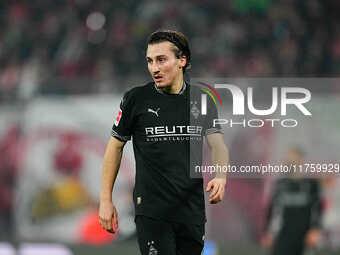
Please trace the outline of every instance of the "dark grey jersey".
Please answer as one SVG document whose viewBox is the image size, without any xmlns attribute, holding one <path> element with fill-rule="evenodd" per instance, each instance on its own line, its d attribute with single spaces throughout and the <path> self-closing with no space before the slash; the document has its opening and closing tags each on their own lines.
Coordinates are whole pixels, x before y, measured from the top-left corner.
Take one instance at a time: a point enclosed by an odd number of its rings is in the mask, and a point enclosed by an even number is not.
<svg viewBox="0 0 340 255">
<path fill-rule="evenodd" d="M 154 83 L 149 83 L 143 86 L 134 88 L 125 94 L 120 106 L 119 113 L 112 128 L 112 136 L 122 141 L 128 141 L 132 136 L 136 165 L 136 175 L 134 193 L 134 199 L 136 215 L 143 215 L 155 218 L 179 222 L 204 223 L 205 219 L 203 184 L 202 178 L 191 178 L 190 171 L 196 165 L 202 165 L 202 147 L 203 137 L 207 134 L 221 132 L 220 126 L 213 127 L 213 119 L 217 118 L 216 106 L 208 100 L 207 114 L 200 114 L 200 99 L 201 93 L 199 89 L 184 83 L 182 91 L 178 94 L 166 94 L 156 87 Z"/>
</svg>

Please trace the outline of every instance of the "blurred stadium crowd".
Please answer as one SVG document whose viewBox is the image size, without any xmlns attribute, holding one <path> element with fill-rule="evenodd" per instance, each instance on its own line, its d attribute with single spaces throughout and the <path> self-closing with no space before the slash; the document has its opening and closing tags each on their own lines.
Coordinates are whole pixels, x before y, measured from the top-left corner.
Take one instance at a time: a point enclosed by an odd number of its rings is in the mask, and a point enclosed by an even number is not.
<svg viewBox="0 0 340 255">
<path fill-rule="evenodd" d="M 33 0 L 9 1 L 0 1 L 0 101 L 12 102 L 16 100 L 26 99 L 37 93 L 42 94 L 99 93 L 125 91 L 127 87 L 144 82 L 148 79 L 144 58 L 146 36 L 158 28 L 173 28 L 183 32 L 190 38 L 193 55 L 193 69 L 190 76 L 276 77 L 295 76 L 336 76 L 340 68 L 340 35 L 337 31 L 339 2 L 335 0 L 322 1 L 318 0 L 300 1 L 290 0 L 264 0 L 202 1 L 192 0 L 188 1 L 126 0 L 107 1 L 103 0 L 63 0 L 55 1 Z"/>
</svg>

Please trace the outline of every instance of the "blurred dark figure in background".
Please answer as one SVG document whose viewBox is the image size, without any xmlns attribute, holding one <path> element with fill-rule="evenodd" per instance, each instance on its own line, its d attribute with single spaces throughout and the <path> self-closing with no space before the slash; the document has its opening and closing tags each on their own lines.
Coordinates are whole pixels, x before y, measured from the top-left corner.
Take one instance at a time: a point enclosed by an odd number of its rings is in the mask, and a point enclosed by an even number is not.
<svg viewBox="0 0 340 255">
<path fill-rule="evenodd" d="M 321 189 L 318 179 L 307 178 L 301 173 L 296 172 L 291 174 L 288 178 L 282 178 L 278 180 L 274 187 L 271 201 L 268 209 L 267 222 L 265 229 L 265 234 L 262 240 L 262 245 L 267 248 L 272 248 L 272 255 L 302 255 L 306 247 L 315 247 L 321 236 L 320 231 L 321 211 Z M 304 152 L 298 148 L 294 148 L 288 151 L 284 162 L 288 165 L 304 165 Z"/>
<path fill-rule="evenodd" d="M 11 237 L 13 224 L 13 202 L 18 166 L 18 146 L 19 130 L 16 126 L 9 128 L 9 129 L 4 136 L 0 141 L 0 241 L 7 236 Z"/>
</svg>

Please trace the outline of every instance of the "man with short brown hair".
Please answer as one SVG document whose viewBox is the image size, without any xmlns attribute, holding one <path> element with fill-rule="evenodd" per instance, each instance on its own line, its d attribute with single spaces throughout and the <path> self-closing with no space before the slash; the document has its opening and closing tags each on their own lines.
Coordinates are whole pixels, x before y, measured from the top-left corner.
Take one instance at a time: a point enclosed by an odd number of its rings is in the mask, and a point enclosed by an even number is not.
<svg viewBox="0 0 340 255">
<path fill-rule="evenodd" d="M 152 33 L 147 42 L 146 58 L 149 71 L 154 81 L 132 89 L 125 94 L 120 106 L 119 112 L 112 129 L 112 136 L 108 144 L 104 159 L 103 168 L 99 218 L 103 228 L 111 232 L 117 231 L 118 223 L 118 217 L 117 212 L 112 202 L 112 191 L 119 167 L 124 145 L 132 137 L 136 163 L 136 180 L 134 192 L 135 216 L 139 246 L 142 254 L 160 254 L 165 255 L 186 254 L 197 255 L 201 254 L 204 244 L 205 223 L 206 219 L 202 178 L 191 178 L 190 171 L 194 165 L 202 165 L 202 145 L 204 135 L 212 152 L 212 159 L 214 164 L 224 165 L 228 164 L 228 152 L 224 142 L 221 126 L 213 126 L 213 119 L 217 118 L 217 110 L 214 104 L 208 101 L 207 115 L 199 114 L 199 107 L 200 91 L 184 81 L 183 74 L 191 66 L 191 54 L 187 38 L 181 33 L 176 31 L 165 30 Z M 221 174 L 210 181 L 207 186 L 206 191 L 211 191 L 209 203 L 218 203 L 223 199 L 226 180 L 225 175 Z"/>
</svg>

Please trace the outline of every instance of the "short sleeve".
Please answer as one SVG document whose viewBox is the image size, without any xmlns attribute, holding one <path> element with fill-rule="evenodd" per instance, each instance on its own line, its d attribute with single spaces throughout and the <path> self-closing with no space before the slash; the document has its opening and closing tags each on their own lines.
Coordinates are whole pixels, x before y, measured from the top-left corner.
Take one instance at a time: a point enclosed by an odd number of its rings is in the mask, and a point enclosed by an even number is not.
<svg viewBox="0 0 340 255">
<path fill-rule="evenodd" d="M 223 133 L 223 131 L 220 124 L 215 124 L 213 120 L 218 119 L 218 113 L 216 105 L 213 101 L 208 99 L 207 115 L 205 121 L 204 125 L 205 133 L 206 136 L 211 134 L 218 133 Z"/>
<path fill-rule="evenodd" d="M 121 99 L 120 107 L 115 117 L 113 126 L 112 127 L 111 136 L 125 142 L 131 139 L 132 131 L 133 109 L 133 104 L 134 106 L 133 99 L 131 93 L 127 92 L 123 97 L 122 101 Z"/>
</svg>

